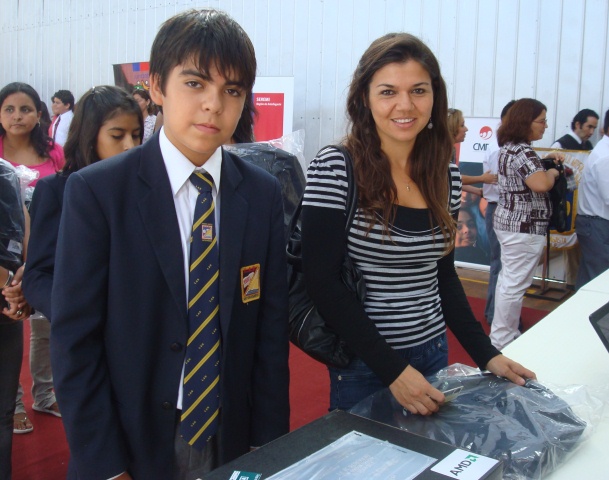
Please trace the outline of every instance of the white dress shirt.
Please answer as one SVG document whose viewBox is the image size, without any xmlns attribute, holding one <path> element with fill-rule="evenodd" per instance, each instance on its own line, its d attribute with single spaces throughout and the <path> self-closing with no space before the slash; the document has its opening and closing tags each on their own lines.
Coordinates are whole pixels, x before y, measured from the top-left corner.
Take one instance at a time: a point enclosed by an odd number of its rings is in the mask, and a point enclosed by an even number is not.
<svg viewBox="0 0 609 480">
<path fill-rule="evenodd" d="M 495 148 L 487 152 L 483 161 L 483 172 L 489 171 L 493 174 L 498 174 L 498 163 L 500 148 L 493 142 L 492 146 Z M 498 184 L 488 184 L 484 183 L 482 186 L 484 199 L 485 198 L 488 202 L 497 203 L 499 199 L 499 189 Z"/>
<path fill-rule="evenodd" d="M 604 135 L 591 152 L 585 163 L 578 189 L 578 203 L 577 210 L 578 214 L 601 217 L 609 221 L 609 136 Z"/>
<path fill-rule="evenodd" d="M 68 135 L 69 128 L 74 115 L 73 110 L 69 110 L 59 116 L 59 123 L 55 122 L 53 123 L 52 127 L 54 131 L 54 138 L 55 142 L 63 147 L 66 142 Z M 50 136 L 53 138 L 53 135 Z"/>
<path fill-rule="evenodd" d="M 195 186 L 188 180 L 194 171 L 208 172 L 214 180 L 214 188 L 212 188 L 212 197 L 215 203 L 216 234 L 219 246 L 220 226 L 220 203 L 218 194 L 220 187 L 220 180 L 222 157 L 222 150 L 220 146 L 205 163 L 203 167 L 197 167 L 186 158 L 168 139 L 162 127 L 159 136 L 160 148 L 168 175 L 172 191 L 180 232 L 184 265 L 184 279 L 186 287 L 186 297 L 183 301 L 188 304 L 189 271 L 190 265 L 190 243 L 196 200 L 199 193 Z M 182 404 L 183 378 L 183 370 L 178 393 L 177 408 L 181 410 Z"/>
</svg>

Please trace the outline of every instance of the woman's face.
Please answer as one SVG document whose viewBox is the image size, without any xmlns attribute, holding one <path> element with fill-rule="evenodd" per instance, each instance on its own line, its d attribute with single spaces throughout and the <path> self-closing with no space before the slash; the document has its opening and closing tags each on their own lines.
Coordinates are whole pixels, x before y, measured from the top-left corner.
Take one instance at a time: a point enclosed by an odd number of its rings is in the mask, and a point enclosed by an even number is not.
<svg viewBox="0 0 609 480">
<path fill-rule="evenodd" d="M 455 245 L 457 247 L 462 247 L 475 246 L 477 238 L 478 232 L 475 221 L 467 210 L 460 210 L 457 225 L 457 235 Z"/>
<path fill-rule="evenodd" d="M 464 141 L 466 137 L 466 133 L 468 129 L 465 124 L 465 122 L 463 118 L 461 118 L 457 134 L 455 138 L 455 143 L 460 143 Z"/>
<path fill-rule="evenodd" d="M 530 143 L 531 142 L 542 139 L 547 126 L 547 113 L 544 109 L 540 114 L 531 124 L 531 131 L 529 139 Z"/>
<path fill-rule="evenodd" d="M 137 115 L 132 113 L 120 113 L 104 123 L 98 132 L 97 139 L 96 149 L 98 157 L 102 160 L 121 153 L 134 147 L 140 145 L 140 123 Z"/>
<path fill-rule="evenodd" d="M 373 76 L 369 85 L 367 104 L 372 114 L 381 143 L 381 149 L 392 149 L 414 144 L 417 136 L 426 126 L 430 120 L 433 104 L 432 80 L 429 74 L 421 64 L 413 60 L 407 62 L 391 63 L 378 70 Z"/>
<path fill-rule="evenodd" d="M 41 112 L 37 112 L 33 99 L 23 92 L 17 92 L 6 97 L 0 108 L 0 122 L 8 135 L 20 136 L 25 135 L 29 136 L 31 132 L 35 127 L 40 119 Z"/>
<path fill-rule="evenodd" d="M 133 96 L 136 101 L 140 107 L 140 110 L 141 108 L 143 114 L 146 115 L 150 100 L 147 100 L 143 97 L 136 93 Z"/>
</svg>

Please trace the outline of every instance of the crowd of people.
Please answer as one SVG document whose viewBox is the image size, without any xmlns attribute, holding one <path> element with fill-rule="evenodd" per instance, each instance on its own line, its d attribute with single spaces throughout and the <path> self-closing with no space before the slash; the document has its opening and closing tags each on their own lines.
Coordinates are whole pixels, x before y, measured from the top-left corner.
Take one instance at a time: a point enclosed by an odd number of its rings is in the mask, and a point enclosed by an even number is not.
<svg viewBox="0 0 609 480">
<path fill-rule="evenodd" d="M 52 98 L 53 119 L 42 123 L 43 102 L 28 84 L 13 82 L 0 90 L 0 202 L 3 235 L 0 247 L 0 282 L 5 303 L 0 320 L 0 477 L 10 478 L 11 437 L 34 429 L 19 401 L 19 374 L 23 349 L 23 319 L 31 318 L 30 343 L 34 409 L 62 418 L 70 449 L 70 479 L 184 478 L 190 472 L 208 471 L 289 432 L 288 304 L 283 207 L 279 181 L 221 147 L 225 144 L 251 140 L 255 109 L 251 102 L 256 69 L 255 49 L 245 31 L 225 13 L 211 9 L 180 13 L 163 23 L 151 47 L 150 90 L 125 91 L 114 86 L 95 86 L 75 102 L 71 92 L 61 89 Z M 308 292 L 327 323 L 343 338 L 354 357 L 345 368 L 330 367 L 330 409 L 347 409 L 386 386 L 403 407 L 414 414 L 431 415 L 443 405 L 446 397 L 425 379 L 448 364 L 447 329 L 451 330 L 479 367 L 521 385 L 536 374 L 500 352 L 516 335 L 522 296 L 543 247 L 550 211 L 548 193 L 559 170 L 545 168 L 530 144 L 544 136 L 547 108 L 535 99 L 522 99 L 505 106 L 498 134 L 500 149 L 481 177 L 462 176 L 454 162 L 454 147 L 467 133 L 462 112 L 448 108 L 447 89 L 436 57 L 420 39 L 405 33 L 391 33 L 376 39 L 363 54 L 351 80 L 346 107 L 350 126 L 342 143 L 353 159 L 353 185 L 349 186 L 344 154 L 333 145 L 322 148 L 309 165 L 302 211 L 302 260 Z M 454 265 L 455 247 L 488 254 L 497 285 L 493 291 L 490 339 L 473 315 Z M 595 173 L 582 179 L 586 248 L 582 241 L 582 283 L 597 274 L 586 255 L 599 249 L 598 231 L 607 232 L 607 175 L 599 176 L 608 147 L 589 158 Z M 360 302 L 341 280 L 341 266 L 346 253 L 364 276 L 367 296 Z M 346 200 L 351 187 L 358 189 L 354 221 L 345 228 Z M 494 207 L 482 210 L 474 199 L 484 194 Z M 24 186 L 20 166 L 38 174 Z M 485 246 L 477 231 L 487 228 L 493 232 Z M 604 210 L 593 209 L 599 196 L 605 199 Z M 31 204 L 23 195 L 34 185 Z M 154 104 L 162 109 L 162 129 L 159 121 Z M 559 165 L 563 155 L 549 154 Z"/>
</svg>

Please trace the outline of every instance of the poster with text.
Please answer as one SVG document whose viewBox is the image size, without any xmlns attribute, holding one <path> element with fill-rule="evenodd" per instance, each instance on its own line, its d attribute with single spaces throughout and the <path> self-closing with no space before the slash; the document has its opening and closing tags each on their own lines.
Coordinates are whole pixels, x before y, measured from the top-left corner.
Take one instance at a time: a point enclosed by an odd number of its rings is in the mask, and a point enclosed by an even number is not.
<svg viewBox="0 0 609 480">
<path fill-rule="evenodd" d="M 457 237 L 455 243 L 455 259 L 458 265 L 488 271 L 490 263 L 490 246 L 485 224 L 485 217 L 487 201 L 478 195 L 462 191 L 461 206 L 457 227 Z M 496 137 L 496 131 L 500 119 L 492 117 L 466 117 L 465 121 L 468 131 L 463 142 L 455 145 L 456 153 L 456 160 L 462 175 L 477 176 L 483 174 L 483 162 L 486 155 L 498 148 Z"/>
<path fill-rule="evenodd" d="M 294 90 L 294 81 L 293 77 L 258 77 L 253 88 L 253 99 L 258 114 L 254 121 L 254 135 L 257 142 L 276 139 L 292 132 L 293 116 Z"/>
</svg>

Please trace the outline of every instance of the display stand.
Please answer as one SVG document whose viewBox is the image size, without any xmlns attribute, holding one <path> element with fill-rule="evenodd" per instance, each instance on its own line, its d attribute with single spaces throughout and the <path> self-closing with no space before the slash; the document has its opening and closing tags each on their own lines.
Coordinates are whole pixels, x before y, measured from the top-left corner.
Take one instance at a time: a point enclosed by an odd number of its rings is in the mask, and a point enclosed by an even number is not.
<svg viewBox="0 0 609 480">
<path fill-rule="evenodd" d="M 526 297 L 537 298 L 560 302 L 566 298 L 571 292 L 565 288 L 559 288 L 551 286 L 551 283 L 558 284 L 565 284 L 565 282 L 554 281 L 549 279 L 550 273 L 550 231 L 549 227 L 546 236 L 547 241 L 544 254 L 543 261 L 541 282 L 539 286 L 534 284 L 525 292 Z"/>
</svg>

